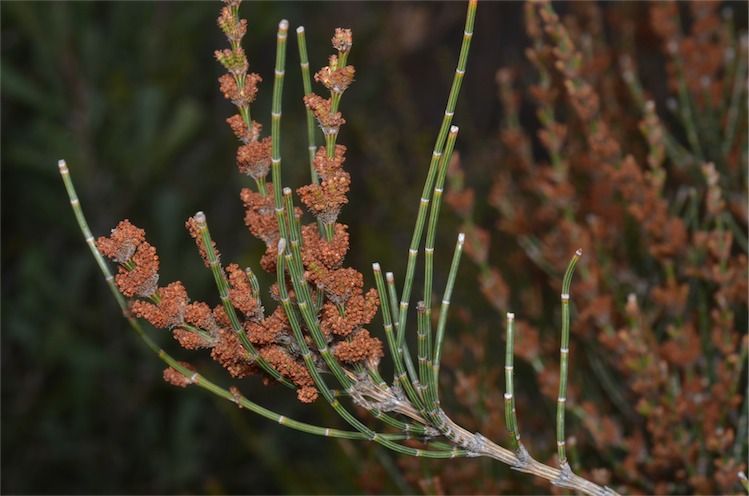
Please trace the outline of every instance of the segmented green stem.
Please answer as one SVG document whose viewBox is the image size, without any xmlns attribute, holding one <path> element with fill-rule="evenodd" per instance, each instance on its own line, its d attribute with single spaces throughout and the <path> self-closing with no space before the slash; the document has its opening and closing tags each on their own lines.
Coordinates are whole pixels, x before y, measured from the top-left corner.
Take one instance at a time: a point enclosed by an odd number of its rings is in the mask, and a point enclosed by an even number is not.
<svg viewBox="0 0 749 496">
<path fill-rule="evenodd" d="M 369 439 L 362 433 L 318 426 L 294 420 L 267 409 L 249 400 L 245 396 L 235 394 L 213 383 L 198 373 L 185 367 L 157 345 L 146 333 L 137 319 L 133 317 L 128 308 L 127 302 L 115 285 L 113 276 L 105 260 L 97 248 L 82 209 L 65 161 L 61 160 L 57 163 L 70 201 L 71 206 L 82 234 L 110 290 L 131 328 L 154 354 L 158 356 L 161 360 L 187 378 L 194 384 L 218 396 L 238 404 L 238 405 L 281 425 L 303 432 L 323 436 L 356 440 Z M 404 435 L 383 434 L 382 436 L 390 440 L 400 440 L 409 437 Z"/>
<path fill-rule="evenodd" d="M 569 356 L 570 314 L 570 294 L 569 294 L 572 277 L 576 265 L 579 259 L 582 255 L 582 250 L 578 249 L 569 263 L 564 275 L 561 296 L 562 324 L 560 355 L 560 378 L 559 391 L 557 405 L 557 442 L 560 467 L 564 468 L 567 464 L 567 460 L 565 450 L 565 407 L 566 403 Z"/>
<path fill-rule="evenodd" d="M 398 303 L 397 290 L 395 284 L 393 272 L 388 272 L 386 275 L 391 311 L 393 315 L 393 323 L 396 335 L 396 342 L 399 335 L 398 310 Z M 403 340 L 403 342 L 398 344 L 398 353 L 402 358 L 412 384 L 416 383 L 418 380 L 418 376 L 413 363 L 408 345 L 406 340 Z M 419 404 L 421 404 L 421 398 L 419 393 Z"/>
<path fill-rule="evenodd" d="M 335 146 L 338 134 L 338 128 L 333 132 L 326 132 L 325 135 L 327 158 L 333 158 L 335 154 Z M 330 111 L 330 115 L 337 113 L 342 95 L 341 91 L 330 90 L 330 102 L 331 100 Z M 345 67 L 347 62 L 348 52 L 343 52 L 339 51 L 337 58 L 336 69 Z"/>
<path fill-rule="evenodd" d="M 285 70 L 285 63 L 286 43 L 288 35 L 288 21 L 284 19 L 278 25 L 274 79 L 272 102 L 271 153 L 272 176 L 274 195 L 274 202 L 277 219 L 279 220 L 279 225 L 281 237 L 287 238 L 284 221 L 278 218 L 283 215 L 283 210 L 281 192 L 281 181 L 280 126 L 282 114 L 281 107 Z"/>
<path fill-rule="evenodd" d="M 259 299 L 260 295 L 260 289 L 259 282 L 256 275 L 251 269 L 250 267 L 245 268 L 245 272 L 248 278 L 248 280 L 251 286 L 252 294 L 253 298 Z"/>
<path fill-rule="evenodd" d="M 291 236 L 289 244 L 291 249 L 287 251 L 287 261 L 286 265 L 293 274 L 292 278 L 298 282 L 298 299 L 310 307 L 313 305 L 309 287 L 302 275 L 304 271 L 301 255 L 300 244 L 301 239 L 300 224 L 294 212 L 292 193 L 290 188 L 283 188 L 285 215 L 289 222 L 287 231 Z M 393 417 L 373 407 L 370 412 L 373 416 L 387 424 L 404 431 L 424 435 L 426 431 L 423 426 L 407 423 Z M 342 386 L 347 389 L 355 387 L 346 372 L 332 354 L 326 354 L 324 358 L 329 368 L 339 380 Z M 324 337 L 320 332 L 321 339 L 315 343 L 325 343 Z M 316 315 L 318 310 L 313 309 L 309 314 Z M 378 374 L 373 377 L 377 381 Z M 383 382 L 380 377 L 379 382 Z M 365 372 L 362 368 L 361 372 Z"/>
<path fill-rule="evenodd" d="M 450 126 L 464 75 L 472 37 L 477 4 L 477 0 L 470 0 L 468 5 L 462 45 L 457 66 L 448 98 L 445 111 L 440 129 L 436 139 L 426 179 L 420 200 L 419 208 L 409 249 L 406 273 L 400 303 L 398 323 L 398 345 L 402 345 L 406 327 L 407 314 L 413 282 L 417 256 L 426 217 L 427 208 L 430 202 L 429 197 Z"/>
<path fill-rule="evenodd" d="M 425 306 L 423 301 L 417 302 L 417 353 L 419 376 L 419 381 L 414 385 L 421 393 L 425 405 L 432 404 L 428 396 L 427 385 L 428 382 L 426 378 L 427 374 L 427 349 L 426 326 L 426 315 Z"/>
<path fill-rule="evenodd" d="M 505 407 L 505 416 L 507 428 L 509 432 L 511 442 L 515 451 L 519 449 L 520 436 L 517 422 L 513 383 L 514 379 L 514 366 L 513 362 L 514 354 L 513 348 L 514 344 L 514 314 L 507 312 L 507 319 L 506 349 L 505 358 L 505 376 L 506 390 L 504 395 Z"/>
<path fill-rule="evenodd" d="M 411 402 L 419 411 L 423 411 L 423 405 L 420 397 L 408 377 L 404 368 L 402 348 L 398 349 L 393 330 L 393 320 L 391 316 L 392 305 L 398 302 L 393 292 L 388 299 L 379 263 L 373 263 L 373 270 L 380 303 L 380 308 L 383 320 L 384 329 L 388 345 L 394 365 L 396 378 L 401 385 L 407 396 Z M 394 284 L 392 284 L 392 273 L 387 273 L 388 279 L 388 284 L 394 289 Z"/>
<path fill-rule="evenodd" d="M 305 30 L 303 26 L 299 26 L 296 30 L 303 86 L 305 95 L 312 94 L 312 89 L 310 71 L 306 42 Z M 319 184 L 319 178 L 314 166 L 314 160 L 316 151 L 315 134 L 315 118 L 313 112 L 308 108 L 306 108 L 306 116 L 308 147 L 308 152 L 311 178 L 313 184 Z"/>
<path fill-rule="evenodd" d="M 299 243 L 295 240 L 290 243 L 291 247 L 284 256 L 285 265 L 288 269 L 297 295 L 299 308 L 321 356 L 330 370 L 344 389 L 350 392 L 356 387 L 347 373 L 327 347 L 326 341 L 317 321 L 316 311 L 312 309 L 312 301 L 308 286 L 302 275 L 303 271 Z M 392 426 L 407 432 L 411 432 L 415 434 L 425 434 L 426 430 L 421 426 L 404 422 L 385 413 L 376 408 L 370 408 L 370 413 L 376 418 Z M 287 218 L 293 220 L 288 230 L 291 234 L 298 233 L 298 226 L 294 226 L 297 222 L 296 218 L 288 213 L 294 211 L 289 188 L 284 187 L 284 193 L 287 209 Z"/>
<path fill-rule="evenodd" d="M 424 311 L 423 333 L 425 338 L 426 353 L 423 371 L 420 364 L 420 381 L 425 388 L 426 401 L 431 410 L 436 407 L 436 399 L 434 392 L 437 388 L 434 382 L 435 377 L 433 373 L 431 316 L 432 302 L 434 254 L 434 247 L 437 229 L 439 214 L 447 169 L 450 161 L 459 130 L 457 126 L 451 126 L 444 151 L 441 158 L 433 192 L 424 250 L 425 259 L 424 272 L 424 291 L 423 295 Z"/>
<path fill-rule="evenodd" d="M 440 365 L 448 311 L 450 305 L 451 297 L 457 274 L 463 249 L 465 238 L 465 234 L 460 232 L 456 243 L 449 273 L 441 305 L 436 334 L 433 361 L 433 378 L 432 382 L 434 386 L 433 396 L 434 400 L 433 407 L 439 407 L 439 388 L 438 390 Z"/>
<path fill-rule="evenodd" d="M 202 242 L 210 268 L 212 272 L 219 295 L 226 314 L 230 321 L 232 329 L 238 336 L 242 345 L 254 361 L 268 374 L 281 383 L 290 388 L 294 388 L 293 384 L 285 378 L 260 355 L 249 340 L 232 304 L 229 296 L 228 283 L 224 272 L 213 245 L 204 212 L 197 212 L 194 217 L 198 227 Z"/>
<path fill-rule="evenodd" d="M 285 274 L 285 264 L 291 260 L 291 254 L 286 253 L 286 240 L 281 238 L 278 246 L 277 269 L 277 279 L 281 301 L 298 345 L 308 370 L 318 390 L 340 416 L 353 427 L 360 432 L 367 438 L 397 452 L 413 456 L 432 458 L 447 458 L 464 455 L 464 452 L 437 450 L 421 450 L 400 445 L 388 439 L 381 434 L 370 429 L 351 414 L 339 401 L 328 387 L 318 371 L 313 359 L 312 354 L 304 338 L 297 315 L 291 304 L 286 287 Z M 313 334 L 313 338 L 316 342 L 316 346 L 321 347 L 320 352 L 324 359 L 330 353 L 324 342 L 319 343 Z M 298 306 L 301 310 L 302 302 Z"/>
</svg>

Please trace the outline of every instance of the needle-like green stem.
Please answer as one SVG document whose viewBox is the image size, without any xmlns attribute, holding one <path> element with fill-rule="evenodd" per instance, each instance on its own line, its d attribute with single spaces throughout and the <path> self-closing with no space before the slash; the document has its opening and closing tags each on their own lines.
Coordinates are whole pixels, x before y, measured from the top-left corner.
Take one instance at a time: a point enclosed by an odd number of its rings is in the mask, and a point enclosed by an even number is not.
<svg viewBox="0 0 749 496">
<path fill-rule="evenodd" d="M 507 319 L 506 349 L 505 358 L 505 376 L 506 390 L 504 395 L 505 405 L 505 418 L 507 427 L 514 450 L 518 451 L 519 447 L 520 438 L 516 413 L 514 390 L 514 362 L 513 364 L 514 352 L 513 348 L 514 342 L 514 314 L 507 312 Z"/>
<path fill-rule="evenodd" d="M 459 57 L 441 126 L 436 139 L 429 168 L 420 200 L 417 216 L 408 253 L 406 273 L 400 303 L 398 325 L 398 345 L 402 345 L 405 334 L 407 315 L 416 264 L 416 260 L 424 226 L 432 188 L 454 113 L 457 100 L 465 73 L 468 56 L 470 48 L 477 4 L 477 0 L 469 0 L 462 44 Z"/>
<path fill-rule="evenodd" d="M 564 468 L 567 464 L 567 459 L 565 449 L 565 417 L 567 394 L 567 386 L 569 358 L 570 316 L 570 286 L 575 267 L 579 259 L 582 255 L 582 250 L 578 249 L 569 263 L 564 275 L 561 296 L 562 324 L 560 354 L 560 378 L 559 391 L 557 405 L 557 438 L 558 454 L 560 467 Z"/>
</svg>

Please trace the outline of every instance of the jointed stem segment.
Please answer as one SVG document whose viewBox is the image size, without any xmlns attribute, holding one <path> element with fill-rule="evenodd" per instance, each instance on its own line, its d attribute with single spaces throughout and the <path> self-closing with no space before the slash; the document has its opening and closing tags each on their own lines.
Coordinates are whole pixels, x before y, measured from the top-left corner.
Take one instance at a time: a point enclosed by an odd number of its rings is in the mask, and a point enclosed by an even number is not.
<svg viewBox="0 0 749 496">
<path fill-rule="evenodd" d="M 562 468 L 567 466 L 567 459 L 565 449 L 565 419 L 569 354 L 570 314 L 570 286 L 575 267 L 579 259 L 582 255 L 582 250 L 578 249 L 568 265 L 563 280 L 561 297 L 562 325 L 560 355 L 560 377 L 559 392 L 557 404 L 557 440 L 559 463 Z"/>
<path fill-rule="evenodd" d="M 312 94 L 312 89 L 310 71 L 306 42 L 305 30 L 303 26 L 299 26 L 296 30 L 303 86 L 305 95 Z M 313 184 L 319 184 L 319 178 L 314 166 L 314 159 L 316 150 L 315 127 L 315 120 L 314 115 L 311 109 L 307 108 L 306 113 L 307 136 L 308 142 L 308 154 L 309 158 L 311 179 Z"/>
<path fill-rule="evenodd" d="M 507 319 L 506 352 L 505 357 L 505 373 L 506 389 L 504 397 L 505 401 L 505 416 L 507 428 L 509 432 L 511 442 L 516 452 L 520 447 L 520 438 L 516 414 L 514 391 L 514 363 L 513 358 L 514 332 L 514 314 L 507 312 Z"/>
<path fill-rule="evenodd" d="M 432 382 L 434 386 L 433 396 L 435 408 L 439 406 L 439 392 L 438 388 L 441 357 L 447 317 L 453 289 L 459 266 L 465 240 L 465 234 L 460 232 L 455 247 L 451 265 L 441 305 L 436 335 L 433 362 L 433 377 Z"/>
<path fill-rule="evenodd" d="M 463 39 L 458 62 L 440 129 L 435 144 L 421 197 L 416 221 L 409 249 L 406 273 L 402 292 L 398 323 L 398 340 L 399 347 L 403 343 L 405 334 L 407 313 L 413 281 L 418 251 L 429 203 L 429 195 L 432 188 L 454 113 L 463 78 L 465 74 L 468 55 L 470 48 L 477 4 L 477 0 L 470 0 L 468 6 Z"/>
</svg>

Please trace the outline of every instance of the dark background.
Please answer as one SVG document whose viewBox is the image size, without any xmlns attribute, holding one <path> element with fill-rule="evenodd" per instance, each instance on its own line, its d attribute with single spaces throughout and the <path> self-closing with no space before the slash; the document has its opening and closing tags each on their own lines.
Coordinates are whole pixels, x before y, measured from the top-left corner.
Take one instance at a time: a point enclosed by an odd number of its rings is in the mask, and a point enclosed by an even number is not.
<svg viewBox="0 0 749 496">
<path fill-rule="evenodd" d="M 211 53 L 227 44 L 214 21 L 220 7 L 219 2 L 69 2 L 2 2 L 2 492 L 10 493 L 357 493 L 367 459 L 392 467 L 392 455 L 372 447 L 322 439 L 283 429 L 196 389 L 182 391 L 162 383 L 160 363 L 127 328 L 79 233 L 57 171 L 57 159 L 66 158 L 94 234 L 105 234 L 123 217 L 146 229 L 162 260 L 161 281 L 183 280 L 194 298 L 216 302 L 211 280 L 183 227 L 186 217 L 205 210 L 224 259 L 256 266 L 262 247 L 244 229 L 238 191 L 244 183 L 233 164 L 236 141 L 223 122 L 233 109 L 219 94 L 216 81 L 222 71 Z M 312 70 L 325 64 L 334 27 L 352 27 L 355 43 L 349 61 L 357 67 L 357 81 L 344 96 L 341 108 L 348 122 L 338 140 L 350 148 L 347 167 L 354 179 L 349 203 L 341 217 L 350 226 L 352 242 L 348 263 L 368 275 L 372 260 L 402 275 L 418 199 L 462 39 L 464 3 L 300 3 L 246 3 L 240 12 L 250 23 L 244 43 L 252 70 L 265 77 L 252 116 L 268 126 L 277 21 L 287 17 L 292 27 L 306 25 Z M 500 66 L 521 66 L 521 79 L 533 80 L 532 72 L 524 73 L 526 40 L 520 2 L 481 3 L 467 73 L 454 123 L 462 127 L 457 147 L 480 199 L 499 163 L 497 132 L 501 114 L 493 75 Z M 288 52 L 283 125 L 284 183 L 295 188 L 307 181 L 306 138 L 296 41 L 292 34 Z M 342 425 L 320 401 L 310 408 L 252 378 L 242 387 L 251 398 L 290 417 L 326 425 Z M 459 221 L 444 210 L 437 247 L 437 288 L 443 284 Z M 453 301 L 476 299 L 475 269 L 465 263 Z M 388 490 L 408 489 L 393 471 Z M 482 303 L 475 314 L 497 319 Z M 165 346 L 173 346 L 167 335 L 154 333 Z M 229 382 L 208 364 L 209 376 Z"/>
</svg>

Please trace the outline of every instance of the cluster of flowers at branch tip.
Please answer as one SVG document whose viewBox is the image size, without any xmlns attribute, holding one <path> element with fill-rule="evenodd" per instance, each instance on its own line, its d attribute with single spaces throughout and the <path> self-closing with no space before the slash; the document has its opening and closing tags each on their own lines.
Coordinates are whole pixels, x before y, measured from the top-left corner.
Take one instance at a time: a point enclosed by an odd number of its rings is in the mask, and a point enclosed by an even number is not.
<svg viewBox="0 0 749 496">
<path fill-rule="evenodd" d="M 225 305 L 210 306 L 202 302 L 191 302 L 183 285 L 179 281 L 158 288 L 158 257 L 154 248 L 145 239 L 145 232 L 125 220 L 114 229 L 109 237 L 98 238 L 97 245 L 101 253 L 120 264 L 115 283 L 124 296 L 131 298 L 130 309 L 135 316 L 145 319 L 156 327 L 170 330 L 177 341 L 186 349 L 210 348 L 211 354 L 233 377 L 242 378 L 259 371 L 258 360 L 263 361 L 298 388 L 298 398 L 304 402 L 314 401 L 319 394 L 296 346 L 282 305 L 266 316 L 253 272 L 233 264 L 222 267 L 216 244 L 208 238 L 205 215 L 197 214 L 186 222 L 187 230 L 194 239 L 206 267 L 217 267 L 226 283 L 229 303 L 241 316 L 240 328 L 236 329 Z M 343 363 L 352 366 L 365 363 L 375 367 L 382 355 L 382 343 L 364 328 L 378 310 L 378 296 L 374 289 L 365 292 L 362 274 L 353 269 L 341 266 L 350 243 L 346 226 L 335 222 L 341 206 L 346 203 L 350 177 L 342 168 L 346 148 L 337 144 L 331 157 L 327 155 L 325 146 L 318 149 L 314 164 L 322 183 L 301 187 L 299 193 L 306 206 L 330 230 L 320 231 L 316 222 L 301 226 L 301 251 L 305 280 L 314 286 L 313 300 L 319 302 L 318 315 L 321 328 L 335 357 Z M 226 120 L 241 143 L 237 151 L 237 168 L 256 181 L 257 189 L 245 188 L 239 194 L 246 210 L 245 222 L 251 234 L 266 243 L 267 251 L 261 260 L 261 267 L 270 272 L 276 271 L 277 247 L 280 237 L 273 196 L 273 184 L 266 181 L 272 162 L 271 137 L 261 138 L 262 125 L 249 119 L 251 104 L 255 98 L 260 76 L 247 73 L 249 63 L 239 44 L 246 31 L 246 21 L 237 18 L 238 2 L 228 2 L 217 21 L 231 43 L 231 49 L 216 52 L 216 58 L 229 71 L 219 78 L 220 91 L 237 107 L 238 113 Z M 352 42 L 350 30 L 338 29 L 332 41 L 340 55 L 331 57 L 331 66 L 320 71 L 316 78 L 339 95 L 353 80 L 354 66 L 336 67 L 335 62 L 349 53 Z M 167 371 L 164 379 L 177 385 L 186 385 L 180 374 Z M 280 301 L 278 288 L 275 284 L 270 295 Z M 303 213 L 296 207 L 293 215 L 299 223 Z M 248 348 L 242 341 L 242 333 L 252 346 Z"/>
</svg>

